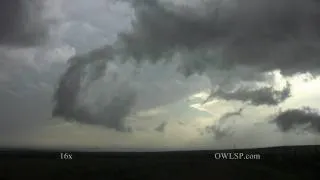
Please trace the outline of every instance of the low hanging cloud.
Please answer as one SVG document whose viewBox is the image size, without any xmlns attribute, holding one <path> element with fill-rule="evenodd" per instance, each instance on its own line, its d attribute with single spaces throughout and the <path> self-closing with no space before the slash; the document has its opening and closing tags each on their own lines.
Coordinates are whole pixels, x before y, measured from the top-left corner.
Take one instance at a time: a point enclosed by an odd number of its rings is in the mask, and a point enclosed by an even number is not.
<svg viewBox="0 0 320 180">
<path fill-rule="evenodd" d="M 233 92 L 226 92 L 220 89 L 211 96 L 215 96 L 214 97 L 226 100 L 233 100 L 245 102 L 256 106 L 261 105 L 265 105 L 272 106 L 277 105 L 283 102 L 291 96 L 291 86 L 288 82 L 287 85 L 281 90 L 277 90 L 273 87 L 264 87 L 252 90 L 244 88 L 240 88 L 236 90 Z"/>
<path fill-rule="evenodd" d="M 165 122 L 163 122 L 153 130 L 160 132 L 164 132 L 166 128 L 167 124 L 166 120 Z"/>
<path fill-rule="evenodd" d="M 233 135 L 234 133 L 233 129 L 231 129 L 235 127 L 230 126 L 229 122 L 228 124 L 227 122 L 238 116 L 242 116 L 242 113 L 245 107 L 244 105 L 243 107 L 239 108 L 239 110 L 234 111 L 230 111 L 223 114 L 219 117 L 213 125 L 208 125 L 203 129 L 205 130 L 199 133 L 203 134 L 205 133 L 209 134 L 213 134 L 215 138 L 216 139 L 218 140 L 225 137 L 229 137 Z M 227 124 L 227 128 L 226 126 Z"/>
<path fill-rule="evenodd" d="M 62 77 L 54 99 L 56 103 L 53 115 L 69 118 L 74 118 L 73 112 L 77 105 L 77 100 L 83 77 L 88 66 L 93 67 L 90 71 L 96 75 L 89 81 L 95 81 L 102 77 L 107 67 L 106 62 L 119 60 L 140 64 L 146 61 L 151 63 L 173 61 L 181 64 L 177 70 L 187 76 L 197 73 L 225 70 L 231 72 L 239 66 L 246 67 L 253 70 L 246 77 L 246 81 L 254 81 L 264 73 L 276 70 L 280 70 L 282 74 L 287 76 L 306 72 L 317 73 L 319 68 L 320 46 L 320 26 L 318 22 L 320 15 L 319 1 L 309 0 L 216 0 L 195 4 L 191 7 L 187 3 L 183 6 L 172 3 L 174 1 L 148 0 L 125 0 L 125 2 L 130 3 L 135 13 L 131 30 L 119 33 L 117 41 L 113 44 L 96 49 L 86 54 L 78 55 L 71 59 L 68 70 Z M 290 97 L 290 84 L 282 90 L 276 90 L 272 87 L 268 87 L 252 89 L 242 88 L 229 92 L 221 89 L 214 93 L 215 97 L 227 100 L 236 100 L 250 103 L 254 105 L 277 105 Z M 212 79 L 217 77 L 208 76 Z M 240 82 L 229 82 L 236 84 Z"/>
<path fill-rule="evenodd" d="M 98 59 L 94 63 L 90 60 L 100 56 L 104 57 L 107 54 L 100 54 L 107 52 L 97 50 L 88 56 L 75 57 L 69 60 L 70 67 L 74 67 L 66 72 L 60 79 L 57 89 L 54 94 L 54 98 L 55 102 L 52 113 L 52 117 L 62 117 L 69 121 L 76 121 L 81 123 L 101 125 L 121 131 L 130 131 L 130 128 L 125 126 L 125 119 L 131 112 L 131 110 L 136 100 L 136 92 L 132 89 L 131 89 L 129 84 L 125 82 L 116 87 L 117 92 L 105 99 L 102 97 L 98 97 L 107 102 L 101 102 L 99 107 L 95 108 L 99 110 L 91 111 L 92 107 L 89 107 L 83 103 L 83 99 L 81 99 L 81 93 L 86 94 L 92 84 L 105 74 L 106 69 L 109 70 L 104 60 Z M 113 82 L 117 79 L 111 78 Z M 116 83 L 110 85 L 115 87 Z"/>
<path fill-rule="evenodd" d="M 133 106 L 134 100 L 134 94 L 127 93 L 129 94 L 122 93 L 121 98 L 120 96 L 116 96 L 112 98 L 112 99 L 108 104 L 108 102 L 103 104 L 106 104 L 97 112 L 91 112 L 88 107 L 78 107 L 77 109 L 73 110 L 68 121 L 72 121 L 76 120 L 78 122 L 87 124 L 98 125 L 102 125 L 109 128 L 112 128 L 118 131 L 125 132 L 131 132 L 132 128 L 127 126 L 125 122 L 126 119 L 125 119 L 128 114 L 130 114 L 131 108 Z"/>
<path fill-rule="evenodd" d="M 320 119 L 319 110 L 308 107 L 304 107 L 300 109 L 290 109 L 279 113 L 271 122 L 276 124 L 281 131 L 286 132 L 299 128 L 301 129 L 303 126 L 303 130 L 319 133 L 320 133 Z"/>
<path fill-rule="evenodd" d="M 212 134 L 213 134 L 215 139 L 218 140 L 222 139 L 223 138 L 232 136 L 234 132 L 231 127 L 223 127 L 219 125 L 210 125 L 205 128 L 205 133 Z"/>
<path fill-rule="evenodd" d="M 244 107 L 240 108 L 240 109 L 236 111 L 228 112 L 224 114 L 219 118 L 217 122 L 220 124 L 222 124 L 227 120 L 232 117 L 241 116 L 242 116 L 242 112 L 244 109 Z"/>
</svg>

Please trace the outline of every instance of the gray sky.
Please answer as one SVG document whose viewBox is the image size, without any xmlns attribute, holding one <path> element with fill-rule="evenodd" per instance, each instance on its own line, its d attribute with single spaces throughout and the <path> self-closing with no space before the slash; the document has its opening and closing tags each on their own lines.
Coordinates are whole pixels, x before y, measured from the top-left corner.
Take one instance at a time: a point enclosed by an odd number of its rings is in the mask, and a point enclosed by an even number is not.
<svg viewBox="0 0 320 180">
<path fill-rule="evenodd" d="M 14 17 L 16 23 L 0 32 L 0 146 L 29 147 L 54 147 L 99 148 L 112 150 L 137 149 L 157 150 L 162 149 L 201 149 L 212 148 L 216 149 L 237 147 L 241 148 L 285 145 L 320 144 L 318 116 L 320 93 L 320 80 L 317 75 L 319 65 L 316 52 L 320 29 L 311 20 L 320 13 L 311 8 L 313 1 L 284 0 L 274 1 L 258 0 L 236 5 L 237 0 L 224 0 L 220 6 L 217 0 L 208 1 L 206 6 L 195 1 L 185 1 L 190 9 L 181 8 L 182 1 L 174 1 L 177 6 L 159 4 L 154 0 L 143 3 L 133 0 L 136 4 L 103 0 L 56 0 L 34 1 L 34 4 L 23 4 L 21 0 L 9 1 L 20 5 L 21 12 L 30 12 L 37 4 L 42 10 L 32 12 L 29 19 L 23 19 L 19 12 L 15 14 L 3 12 L 9 17 Z M 58 99 L 60 103 L 59 116 L 52 117 L 53 97 L 57 90 L 62 74 L 66 85 L 60 88 Z M 100 71 L 105 73 L 95 81 L 91 81 L 101 64 L 107 62 L 107 68 Z M 81 80 L 82 86 L 77 88 L 78 73 L 87 70 L 86 80 Z M 215 27 L 215 13 L 218 6 L 221 14 L 219 21 L 221 29 Z M 264 22 L 268 33 L 252 28 Z M 234 25 L 234 14 L 242 15 L 239 24 Z M 21 30 L 21 22 L 26 22 L 31 27 L 25 31 Z M 279 26 L 277 19 L 293 24 L 287 26 Z M 73 57 L 75 64 L 68 69 L 67 60 Z M 287 16 L 278 17 L 276 13 L 281 10 L 287 12 Z M 288 34 L 299 40 L 300 44 L 287 37 Z M 234 45 L 242 39 L 242 47 Z M 5 24 L 6 20 L 0 17 L 0 24 Z M 312 112 L 306 111 L 303 107 L 313 108 Z M 305 24 L 301 23 L 305 18 L 311 19 Z M 3 3 L 9 9 L 14 5 Z M 246 19 L 254 14 L 256 19 Z M 292 58 L 291 52 L 297 52 L 296 56 Z M 68 94 L 68 87 L 75 91 Z M 110 58 L 107 49 L 114 56 Z M 141 62 L 139 69 L 135 62 Z M 81 59 L 89 64 L 81 64 Z M 267 33 L 268 39 L 261 34 Z M 237 28 L 237 33 L 230 30 Z M 40 37 L 36 42 L 33 37 Z M 280 48 L 272 49 L 273 45 Z"/>
</svg>

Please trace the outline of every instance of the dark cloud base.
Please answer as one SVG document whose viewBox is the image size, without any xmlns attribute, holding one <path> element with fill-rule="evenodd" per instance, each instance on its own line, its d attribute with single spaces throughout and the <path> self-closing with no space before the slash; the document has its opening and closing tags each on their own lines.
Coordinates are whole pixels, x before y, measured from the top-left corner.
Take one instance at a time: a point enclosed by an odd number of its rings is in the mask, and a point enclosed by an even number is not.
<svg viewBox="0 0 320 180">
<path fill-rule="evenodd" d="M 125 45 L 125 51 L 130 57 L 134 57 L 137 61 L 144 60 L 157 61 L 166 56 L 178 51 L 187 51 L 194 52 L 199 50 L 203 51 L 202 55 L 209 50 L 216 50 L 222 47 L 222 60 L 216 60 L 209 57 L 205 59 L 198 57 L 192 64 L 190 71 L 201 71 L 208 66 L 213 66 L 219 69 L 227 69 L 239 65 L 243 65 L 255 67 L 263 71 L 268 71 L 276 69 L 281 69 L 283 73 L 287 74 L 318 69 L 319 65 L 317 59 L 319 56 L 319 42 L 320 26 L 318 22 L 320 14 L 319 2 L 312 0 L 238 0 L 223 2 L 218 6 L 212 1 L 207 4 L 206 9 L 205 16 L 197 16 L 186 8 L 176 7 L 162 4 L 160 0 L 132 0 L 132 5 L 136 13 L 136 19 L 133 23 L 133 31 L 122 33 L 119 36 Z"/>
</svg>

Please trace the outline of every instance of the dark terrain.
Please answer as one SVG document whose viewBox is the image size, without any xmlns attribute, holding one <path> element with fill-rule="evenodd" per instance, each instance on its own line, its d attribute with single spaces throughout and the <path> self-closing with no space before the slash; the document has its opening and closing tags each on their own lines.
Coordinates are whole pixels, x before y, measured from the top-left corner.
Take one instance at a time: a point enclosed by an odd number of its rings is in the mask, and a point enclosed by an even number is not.
<svg viewBox="0 0 320 180">
<path fill-rule="evenodd" d="M 158 152 L 83 152 L 69 151 L 72 155 L 72 160 L 60 160 L 60 152 L 68 152 L 68 151 L 22 150 L 20 149 L 4 149 L 0 150 L 0 180 L 9 179 L 77 179 L 105 179 L 109 180 L 118 179 L 137 179 L 142 180 L 155 179 L 164 180 L 169 179 L 186 180 L 188 179 L 201 180 L 205 178 L 216 179 L 289 179 L 319 179 L 320 175 L 320 146 L 299 146 L 295 147 L 278 147 L 255 149 L 206 151 L 180 151 Z M 255 154 L 260 154 L 261 160 L 216 160 L 213 155 L 217 152 L 237 152 Z"/>
</svg>

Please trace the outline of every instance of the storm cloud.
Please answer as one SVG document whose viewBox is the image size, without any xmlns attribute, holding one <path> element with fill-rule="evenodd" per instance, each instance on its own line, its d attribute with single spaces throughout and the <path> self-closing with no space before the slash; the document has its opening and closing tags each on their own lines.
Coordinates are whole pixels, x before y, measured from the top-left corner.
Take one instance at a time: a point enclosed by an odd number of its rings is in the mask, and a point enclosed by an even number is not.
<svg viewBox="0 0 320 180">
<path fill-rule="evenodd" d="M 192 60 L 193 64 L 190 70 L 195 71 L 201 71 L 207 66 L 212 66 L 216 68 L 232 68 L 238 65 L 243 65 L 255 67 L 262 71 L 270 71 L 276 69 L 280 69 L 283 73 L 287 74 L 318 69 L 319 46 L 319 35 L 320 27 L 317 21 L 320 13 L 318 1 L 310 0 L 305 1 L 297 0 L 252 0 L 240 1 L 236 0 L 222 1 L 218 4 L 215 0 L 207 2 L 206 9 L 188 8 L 188 3 L 184 6 L 165 4 L 158 0 L 145 1 L 141 0 L 133 0 L 132 4 L 135 11 L 135 19 L 133 23 L 132 31 L 119 34 L 120 38 L 124 43 L 125 52 L 138 61 L 143 60 L 157 61 L 175 52 L 192 52 L 201 51 L 202 56 Z M 199 10 L 203 12 L 199 16 Z M 215 55 L 220 55 L 220 59 Z"/>
<path fill-rule="evenodd" d="M 304 130 L 313 132 L 320 133 L 320 119 L 319 110 L 308 107 L 304 107 L 300 109 L 290 109 L 279 113 L 271 122 L 276 124 L 281 131 L 286 132 L 299 128 Z"/>
<path fill-rule="evenodd" d="M 54 24 L 57 19 L 52 16 L 47 16 L 46 7 L 50 1 L 46 0 L 32 0 L 28 1 L 22 0 L 5 0 L 1 2 L 0 13 L 0 27 L 1 25 L 0 34 L 0 44 L 8 46 L 17 46 L 21 47 L 32 46 L 43 44 L 48 40 L 49 36 L 50 24 Z"/>
<path fill-rule="evenodd" d="M 252 69 L 246 77 L 245 81 L 254 81 L 263 73 L 280 70 L 281 74 L 288 76 L 303 72 L 317 73 L 319 65 L 320 48 L 319 44 L 320 26 L 317 22 L 320 16 L 319 1 L 309 0 L 248 0 L 242 1 L 238 0 L 208 1 L 203 3 L 185 4 L 171 1 L 149 0 L 128 0 L 124 2 L 130 3 L 134 13 L 131 29 L 118 34 L 118 39 L 114 44 L 104 46 L 84 54 L 78 55 L 70 60 L 69 68 L 62 78 L 54 99 L 56 104 L 53 115 L 64 117 L 74 117 L 73 112 L 77 105 L 76 100 L 80 91 L 83 77 L 88 66 L 94 67 L 90 69 L 95 75 L 88 81 L 95 81 L 104 76 L 103 72 L 107 69 L 107 62 L 119 60 L 125 62 L 130 62 L 138 65 L 144 62 L 156 63 L 161 62 L 171 62 L 181 64 L 177 70 L 187 77 L 196 73 L 205 73 L 224 70 L 231 73 L 235 69 L 240 66 Z M 290 97 L 290 84 L 282 90 L 276 90 L 272 87 L 263 87 L 252 89 L 245 87 L 229 92 L 220 88 L 214 93 L 215 97 L 227 100 L 235 100 L 247 102 L 253 105 L 277 105 Z M 238 82 L 229 82 L 235 85 L 244 80 L 240 78 Z M 208 76 L 212 79 L 217 77 Z"/>
</svg>

